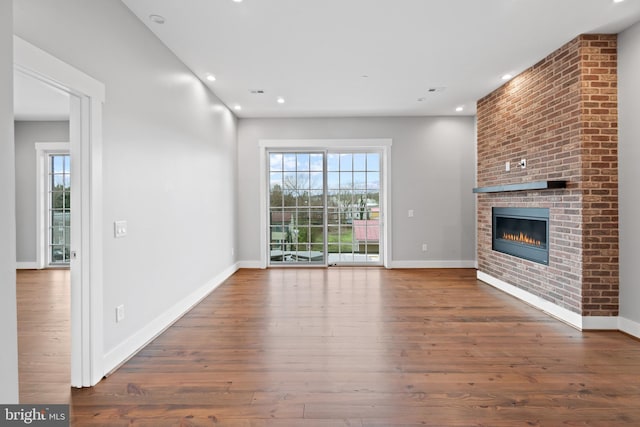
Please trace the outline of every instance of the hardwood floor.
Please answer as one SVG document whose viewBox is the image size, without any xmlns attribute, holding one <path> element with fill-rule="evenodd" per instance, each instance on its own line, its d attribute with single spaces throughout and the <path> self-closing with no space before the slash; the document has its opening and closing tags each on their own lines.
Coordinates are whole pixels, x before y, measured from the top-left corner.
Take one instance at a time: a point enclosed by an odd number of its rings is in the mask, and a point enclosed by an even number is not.
<svg viewBox="0 0 640 427">
<path fill-rule="evenodd" d="M 20 403 L 67 404 L 70 398 L 70 275 L 69 269 L 51 269 L 49 270 L 17 270 L 17 301 Z"/>
<path fill-rule="evenodd" d="M 618 332 L 580 332 L 476 280 L 474 270 L 388 270 L 372 268 L 335 268 L 323 269 L 241 270 L 116 372 L 93 388 L 71 391 L 73 426 L 228 426 L 232 427 L 435 426 L 640 426 L 640 342 Z"/>
</svg>

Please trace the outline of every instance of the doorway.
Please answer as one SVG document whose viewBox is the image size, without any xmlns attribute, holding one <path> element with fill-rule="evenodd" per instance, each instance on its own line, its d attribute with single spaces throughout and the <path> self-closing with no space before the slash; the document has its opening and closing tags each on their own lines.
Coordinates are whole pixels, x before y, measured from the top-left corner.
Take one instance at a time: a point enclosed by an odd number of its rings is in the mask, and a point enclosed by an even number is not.
<svg viewBox="0 0 640 427">
<path fill-rule="evenodd" d="M 14 76 L 14 117 L 16 188 L 16 251 L 17 255 L 16 298 L 18 337 L 18 362 L 19 398 L 21 403 L 68 403 L 71 385 L 70 271 L 69 267 L 71 227 L 71 162 L 69 146 L 70 95 L 17 71 Z"/>
<path fill-rule="evenodd" d="M 265 221 L 266 237 L 265 242 L 266 266 L 314 266 L 345 265 L 374 266 L 387 265 L 388 256 L 385 246 L 387 231 L 385 225 L 386 212 L 385 205 L 387 184 L 385 180 L 385 168 L 389 161 L 391 141 L 376 145 L 357 140 L 354 147 L 331 140 L 322 148 L 313 145 L 315 141 L 303 141 L 300 146 L 293 148 L 294 141 L 260 141 L 264 151 L 265 208 Z"/>
<path fill-rule="evenodd" d="M 87 75 L 14 35 L 14 73 L 32 79 L 68 94 L 70 111 L 69 123 L 70 137 L 70 154 L 74 161 L 70 165 L 70 173 L 75 179 L 69 191 L 71 207 L 69 214 L 70 223 L 69 256 L 70 275 L 71 387 L 83 387 L 95 385 L 104 375 L 102 340 L 103 329 L 102 286 L 102 198 L 101 141 L 102 105 L 105 95 L 104 85 Z"/>
</svg>

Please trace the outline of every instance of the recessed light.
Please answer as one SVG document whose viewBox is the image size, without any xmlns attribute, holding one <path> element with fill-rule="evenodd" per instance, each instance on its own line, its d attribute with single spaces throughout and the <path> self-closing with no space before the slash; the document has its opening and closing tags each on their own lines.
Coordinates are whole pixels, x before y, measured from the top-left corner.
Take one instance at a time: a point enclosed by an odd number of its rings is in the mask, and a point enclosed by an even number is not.
<svg viewBox="0 0 640 427">
<path fill-rule="evenodd" d="M 614 3 L 620 3 L 624 1 L 625 0 L 613 0 Z"/>
<path fill-rule="evenodd" d="M 149 19 L 153 22 L 157 24 L 164 24 L 165 22 L 165 18 L 162 16 L 155 14 L 151 14 L 150 16 L 149 14 Z"/>
<path fill-rule="evenodd" d="M 234 108 L 234 110 L 238 111 L 242 110 L 242 107 L 240 105 L 236 105 L 232 108 Z"/>
<path fill-rule="evenodd" d="M 463 106 L 460 106 L 456 107 L 455 111 L 458 112 L 460 112 L 464 110 L 464 107 Z"/>
<path fill-rule="evenodd" d="M 278 97 L 277 99 L 277 103 L 282 104 L 286 103 L 285 102 L 285 99 L 282 97 Z"/>
<path fill-rule="evenodd" d="M 419 102 L 423 102 L 427 99 L 425 97 L 421 97 L 416 100 Z"/>
<path fill-rule="evenodd" d="M 501 78 L 506 81 L 507 80 L 511 79 L 513 77 L 512 75 L 507 73 L 508 74 L 504 74 Z"/>
<path fill-rule="evenodd" d="M 239 3 L 243 1 L 244 0 L 233 0 L 234 2 Z"/>
<path fill-rule="evenodd" d="M 205 78 L 207 78 L 205 79 L 211 82 L 216 81 L 216 80 L 215 76 L 211 74 L 207 74 Z"/>
</svg>

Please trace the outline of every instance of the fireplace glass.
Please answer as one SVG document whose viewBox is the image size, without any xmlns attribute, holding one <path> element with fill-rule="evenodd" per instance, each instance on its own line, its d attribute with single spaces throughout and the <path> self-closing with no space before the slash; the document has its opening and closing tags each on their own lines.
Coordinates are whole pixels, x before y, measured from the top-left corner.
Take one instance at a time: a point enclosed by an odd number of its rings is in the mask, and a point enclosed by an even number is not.
<svg viewBox="0 0 640 427">
<path fill-rule="evenodd" d="M 493 208 L 492 245 L 493 250 L 543 264 L 548 264 L 548 254 L 549 210 L 545 208 L 498 208 Z"/>
</svg>

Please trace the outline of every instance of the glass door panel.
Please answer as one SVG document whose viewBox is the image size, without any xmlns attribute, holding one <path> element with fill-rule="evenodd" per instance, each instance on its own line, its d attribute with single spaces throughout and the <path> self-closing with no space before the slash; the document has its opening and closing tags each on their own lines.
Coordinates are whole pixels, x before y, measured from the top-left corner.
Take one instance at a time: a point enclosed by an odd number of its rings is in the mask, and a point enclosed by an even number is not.
<svg viewBox="0 0 640 427">
<path fill-rule="evenodd" d="M 302 152 L 269 152 L 269 177 L 270 181 L 269 204 L 269 234 L 270 265 L 288 264 L 319 265 L 326 265 L 325 246 L 324 167 L 324 153 Z"/>
<path fill-rule="evenodd" d="M 328 152 L 327 157 L 327 178 L 328 260 L 329 264 L 381 265 L 382 261 L 380 254 L 380 232 L 381 228 L 380 207 L 380 152 Z"/>
</svg>

